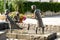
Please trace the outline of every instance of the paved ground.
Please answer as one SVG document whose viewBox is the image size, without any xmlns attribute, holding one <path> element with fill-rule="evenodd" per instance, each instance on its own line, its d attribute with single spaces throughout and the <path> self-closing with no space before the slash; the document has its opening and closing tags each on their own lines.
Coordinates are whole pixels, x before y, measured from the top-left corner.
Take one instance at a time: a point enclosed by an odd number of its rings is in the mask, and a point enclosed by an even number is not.
<svg viewBox="0 0 60 40">
<path fill-rule="evenodd" d="M 44 25 L 60 25 L 60 16 L 56 16 L 52 17 L 48 17 L 42 18 Z M 28 18 L 24 21 L 22 22 L 29 24 L 27 23 L 33 24 L 37 24 L 37 20 L 35 19 Z"/>
</svg>

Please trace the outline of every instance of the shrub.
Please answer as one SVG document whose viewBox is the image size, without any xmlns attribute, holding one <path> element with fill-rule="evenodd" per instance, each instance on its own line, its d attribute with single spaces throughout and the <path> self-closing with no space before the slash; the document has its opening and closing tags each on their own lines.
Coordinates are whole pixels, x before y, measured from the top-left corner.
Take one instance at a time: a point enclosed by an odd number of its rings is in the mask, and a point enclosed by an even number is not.
<svg viewBox="0 0 60 40">
<path fill-rule="evenodd" d="M 31 5 L 36 5 L 38 9 L 39 9 L 44 12 L 47 11 L 52 11 L 56 12 L 60 11 L 60 3 L 56 3 L 48 2 L 24 2 L 25 7 L 24 5 L 25 13 L 27 11 L 31 11 L 31 7 L 30 9 Z"/>
</svg>

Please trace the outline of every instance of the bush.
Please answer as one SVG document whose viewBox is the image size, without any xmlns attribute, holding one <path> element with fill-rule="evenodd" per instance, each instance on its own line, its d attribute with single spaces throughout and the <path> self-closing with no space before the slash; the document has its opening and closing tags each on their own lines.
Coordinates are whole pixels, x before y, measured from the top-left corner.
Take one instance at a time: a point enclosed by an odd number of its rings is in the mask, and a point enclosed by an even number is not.
<svg viewBox="0 0 60 40">
<path fill-rule="evenodd" d="M 56 3 L 48 2 L 24 2 L 24 7 L 25 11 L 24 9 L 25 13 L 27 11 L 31 11 L 31 5 L 36 5 L 38 9 L 39 9 L 44 12 L 47 11 L 52 11 L 56 12 L 60 11 L 60 3 Z"/>
<path fill-rule="evenodd" d="M 60 3 L 54 2 L 56 3 L 48 2 L 23 2 L 22 5 L 20 1 L 18 4 L 18 11 L 22 13 L 24 13 L 28 11 L 31 11 L 31 5 L 36 5 L 38 9 L 39 9 L 43 12 L 48 11 L 52 11 L 56 12 L 60 11 Z M 17 8 L 14 9 L 15 6 L 11 4 L 10 7 L 10 11 L 12 12 L 13 11 L 17 11 L 15 9 Z M 0 11 L 3 11 L 4 7 L 0 4 Z M 6 7 L 8 8 L 7 4 Z M 2 4 L 3 4 L 3 3 L 2 2 Z"/>
<path fill-rule="evenodd" d="M 0 12 L 2 13 L 4 10 L 4 2 L 0 1 Z"/>
</svg>

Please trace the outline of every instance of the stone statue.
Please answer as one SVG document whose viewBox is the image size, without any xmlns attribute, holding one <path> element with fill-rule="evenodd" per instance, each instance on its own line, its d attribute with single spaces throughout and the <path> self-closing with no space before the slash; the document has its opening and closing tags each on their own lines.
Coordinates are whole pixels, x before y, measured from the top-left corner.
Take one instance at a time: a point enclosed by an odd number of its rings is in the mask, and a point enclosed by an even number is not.
<svg viewBox="0 0 60 40">
<path fill-rule="evenodd" d="M 38 20 L 38 28 L 42 27 L 40 28 L 42 28 L 42 33 L 44 33 L 44 27 L 41 16 L 41 11 L 35 7 L 37 6 L 35 5 L 33 5 L 31 6 L 32 10 L 35 10 L 34 13 L 35 18 Z M 37 29 L 37 28 L 36 27 L 36 29 Z M 37 30 L 36 31 L 37 33 Z"/>
</svg>

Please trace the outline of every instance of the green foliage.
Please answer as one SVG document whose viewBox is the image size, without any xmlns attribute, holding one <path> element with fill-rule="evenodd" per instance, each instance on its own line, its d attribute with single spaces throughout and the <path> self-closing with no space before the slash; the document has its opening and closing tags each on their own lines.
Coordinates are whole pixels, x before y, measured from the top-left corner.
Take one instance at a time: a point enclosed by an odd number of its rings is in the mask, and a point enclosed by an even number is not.
<svg viewBox="0 0 60 40">
<path fill-rule="evenodd" d="M 21 13 L 24 13 L 24 6 L 23 1 L 25 0 L 19 0 L 15 2 L 17 6 L 17 10 Z"/>
<path fill-rule="evenodd" d="M 60 11 L 60 3 L 56 3 L 48 2 L 24 2 L 25 7 L 24 5 L 25 11 L 25 13 L 27 9 L 28 11 L 32 9 L 31 8 L 30 9 L 31 5 L 36 5 L 38 9 L 39 9 L 44 12 L 46 11 L 50 11 L 48 10 L 56 12 Z"/>
<path fill-rule="evenodd" d="M 0 1 L 0 12 L 3 12 L 4 11 L 4 7 L 2 6 L 4 6 L 4 2 L 2 1 Z"/>
<path fill-rule="evenodd" d="M 56 3 L 55 1 L 55 3 L 51 2 L 24 2 L 24 0 L 14 0 L 16 1 L 11 1 L 11 3 L 8 7 L 9 2 L 6 2 L 6 9 L 8 9 L 11 11 L 9 12 L 16 11 L 18 10 L 20 13 L 24 13 L 28 11 L 31 11 L 31 5 L 36 5 L 38 9 L 39 9 L 43 12 L 48 11 L 52 11 L 56 12 L 60 11 L 60 3 Z M 0 1 L 0 12 L 3 12 L 4 10 L 4 1 Z M 11 8 L 9 8 L 9 7 L 10 7 Z"/>
<path fill-rule="evenodd" d="M 15 2 L 17 7 L 18 7 L 18 11 L 22 13 L 24 13 L 28 11 L 31 11 L 31 5 L 36 5 L 38 9 L 39 9 L 44 12 L 47 11 L 52 11 L 56 12 L 60 11 L 60 3 L 56 3 L 48 2 L 27 2 L 17 1 Z M 14 9 L 14 7 L 16 6 L 12 5 Z M 15 9 L 17 10 L 16 7 Z"/>
<path fill-rule="evenodd" d="M 33 5 L 33 2 L 26 2 L 22 3 L 24 4 L 24 12 L 32 10 L 31 9 L 31 5 Z"/>
<path fill-rule="evenodd" d="M 9 8 L 10 12 L 11 12 L 15 11 L 14 7 L 11 3 L 10 5 L 10 10 Z"/>
<path fill-rule="evenodd" d="M 16 6 L 12 4 L 14 3 L 11 3 L 9 4 L 8 0 L 6 3 L 6 9 L 9 9 L 10 13 L 11 12 L 15 11 L 14 6 Z"/>
</svg>

